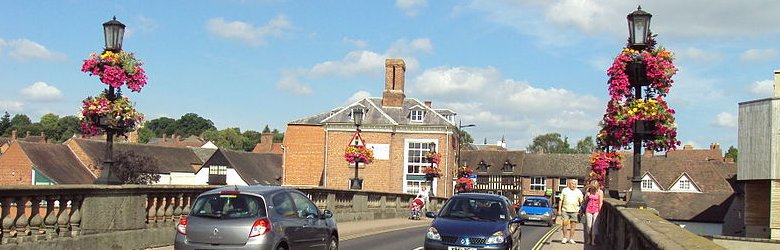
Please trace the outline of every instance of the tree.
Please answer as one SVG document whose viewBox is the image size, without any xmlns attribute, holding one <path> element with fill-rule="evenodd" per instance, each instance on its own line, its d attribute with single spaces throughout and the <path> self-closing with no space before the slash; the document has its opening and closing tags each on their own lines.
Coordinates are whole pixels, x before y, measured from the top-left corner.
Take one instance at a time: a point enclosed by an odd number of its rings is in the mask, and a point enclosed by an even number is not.
<svg viewBox="0 0 780 250">
<path fill-rule="evenodd" d="M 148 143 L 151 139 L 155 137 L 155 136 L 154 132 L 150 129 L 146 127 L 142 127 L 137 130 L 139 143 Z"/>
<path fill-rule="evenodd" d="M 115 164 L 111 169 L 117 178 L 124 184 L 152 184 L 160 180 L 158 161 L 154 158 L 148 156 L 135 154 L 133 151 L 124 151 L 114 156 Z"/>
<path fill-rule="evenodd" d="M 30 131 L 30 125 L 32 124 L 31 121 L 27 115 L 21 114 L 17 114 L 13 116 L 13 117 L 10 121 L 10 130 L 13 131 L 17 131 L 17 136 L 24 134 L 29 131 L 33 133 L 37 131 Z"/>
<path fill-rule="evenodd" d="M 278 133 L 275 129 L 276 133 L 274 133 L 272 141 L 275 142 L 283 142 L 284 136 L 286 134 L 282 133 Z"/>
<path fill-rule="evenodd" d="M 7 136 L 10 134 L 10 130 L 9 132 L 11 126 L 10 121 L 10 115 L 8 112 L 4 112 L 4 114 L 0 120 L 0 136 Z"/>
<path fill-rule="evenodd" d="M 171 135 L 176 132 L 177 126 L 176 120 L 166 117 L 161 117 L 156 119 L 150 120 L 146 123 L 145 127 L 149 129 L 154 133 L 155 137 L 160 136 L 164 134 Z"/>
<path fill-rule="evenodd" d="M 57 114 L 49 113 L 41 116 L 39 124 L 40 124 L 42 132 L 44 132 L 46 137 L 51 141 L 59 141 L 61 135 L 58 124 L 60 118 Z"/>
<path fill-rule="evenodd" d="M 562 139 L 560 133 L 547 133 L 549 134 L 540 135 L 534 138 L 532 144 L 527 147 L 527 151 L 534 153 L 544 152 L 545 153 L 571 153 L 575 151 L 569 147 L 568 138 Z"/>
<path fill-rule="evenodd" d="M 736 149 L 733 145 L 731 146 L 730 146 L 725 154 L 726 159 L 727 158 L 730 158 L 734 160 L 734 162 L 736 162 L 738 158 L 738 152 L 737 147 Z"/>
<path fill-rule="evenodd" d="M 71 115 L 65 116 L 60 118 L 57 123 L 59 137 L 56 142 L 63 142 L 72 137 L 76 134 L 80 132 L 80 121 L 78 117 Z"/>
<path fill-rule="evenodd" d="M 463 130 L 459 130 L 460 142 L 460 147 L 464 147 L 468 144 L 473 143 L 473 139 L 472 137 L 467 131 Z"/>
<path fill-rule="evenodd" d="M 589 154 L 594 152 L 596 148 L 596 146 L 592 136 L 588 136 L 577 142 L 575 151 L 577 152 L 575 153 L 585 154 Z"/>
<path fill-rule="evenodd" d="M 261 135 L 261 133 L 253 130 L 248 130 L 242 133 L 243 139 L 243 150 L 246 151 L 252 151 L 259 140 Z"/>
<path fill-rule="evenodd" d="M 203 132 L 202 136 L 205 140 L 214 142 L 214 144 L 221 148 L 224 148 L 234 150 L 243 150 L 244 142 L 244 138 L 241 133 L 239 128 L 228 128 L 218 131 L 215 129 L 210 129 Z"/>
<path fill-rule="evenodd" d="M 176 128 L 175 132 L 183 137 L 189 137 L 190 135 L 194 135 L 199 136 L 205 131 L 211 129 L 216 129 L 212 121 L 201 117 L 194 113 L 188 113 L 183 115 L 180 119 L 176 120 Z"/>
</svg>

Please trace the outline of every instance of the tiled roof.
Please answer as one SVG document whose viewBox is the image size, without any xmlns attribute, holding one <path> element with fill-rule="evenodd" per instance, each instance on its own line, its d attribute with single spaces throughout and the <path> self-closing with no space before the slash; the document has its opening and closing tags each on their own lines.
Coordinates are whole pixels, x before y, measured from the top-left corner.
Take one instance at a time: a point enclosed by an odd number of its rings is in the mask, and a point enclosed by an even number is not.
<svg viewBox="0 0 780 250">
<path fill-rule="evenodd" d="M 382 106 L 382 98 L 378 97 L 368 97 L 360 100 L 345 107 L 338 108 L 312 116 L 292 121 L 288 124 L 300 124 L 321 125 L 324 123 L 352 123 L 351 114 L 352 107 L 360 106 L 367 109 L 363 119 L 363 124 L 382 125 L 413 125 L 417 124 L 424 125 L 431 125 L 454 126 L 454 124 L 445 118 L 435 110 L 428 107 L 423 103 L 416 99 L 412 98 L 405 98 L 400 108 L 394 107 L 386 108 Z M 409 116 L 411 107 L 420 107 L 427 111 L 422 123 L 412 122 Z M 455 113 L 449 110 L 438 110 L 447 113 Z"/>
<path fill-rule="evenodd" d="M 237 151 L 220 149 L 216 154 L 219 153 L 223 154 L 230 164 L 248 185 L 281 185 L 281 178 L 282 158 L 282 154 L 266 153 L 257 153 L 241 152 Z"/>
<path fill-rule="evenodd" d="M 217 149 L 208 148 L 192 147 L 190 148 L 202 162 L 206 162 L 217 150 Z"/>
<path fill-rule="evenodd" d="M 195 173 L 194 165 L 200 166 L 204 162 L 190 148 L 158 146 L 142 144 L 120 143 L 114 143 L 114 155 L 123 151 L 133 151 L 135 154 L 147 156 L 157 160 L 159 165 L 160 173 L 182 172 L 189 173 Z M 74 141 L 95 161 L 95 165 L 101 165 L 104 159 L 105 149 L 105 142 L 101 141 L 89 140 L 75 138 Z"/>
<path fill-rule="evenodd" d="M 0 145 L 5 144 L 7 144 L 11 142 L 13 140 L 9 137 L 0 137 Z"/>
<path fill-rule="evenodd" d="M 505 162 L 515 165 L 513 173 L 516 175 L 531 176 L 550 176 L 573 177 L 585 177 L 589 172 L 589 159 L 590 155 L 586 154 L 528 154 L 524 151 L 476 150 L 478 151 L 462 151 L 461 162 L 467 163 L 471 168 L 476 169 L 477 165 L 483 161 L 490 166 L 488 174 L 500 173 Z"/>
<path fill-rule="evenodd" d="M 34 143 L 22 141 L 17 141 L 20 147 L 31 161 L 36 170 L 58 184 L 93 184 L 96 178 L 92 174 L 79 160 L 66 145 L 58 144 L 38 143 Z"/>
<path fill-rule="evenodd" d="M 19 141 L 33 142 L 34 143 L 46 142 L 46 138 L 43 136 L 29 136 L 22 138 L 18 138 Z"/>
</svg>

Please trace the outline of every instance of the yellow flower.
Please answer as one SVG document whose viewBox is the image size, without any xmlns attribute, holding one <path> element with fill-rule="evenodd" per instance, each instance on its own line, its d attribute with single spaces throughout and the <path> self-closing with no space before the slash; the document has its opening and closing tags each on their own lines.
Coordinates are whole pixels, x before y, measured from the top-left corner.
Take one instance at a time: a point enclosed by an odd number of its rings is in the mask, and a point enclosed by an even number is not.
<svg viewBox="0 0 780 250">
<path fill-rule="evenodd" d="M 637 112 L 639 110 L 637 108 L 633 108 L 632 110 L 633 112 Z"/>
</svg>

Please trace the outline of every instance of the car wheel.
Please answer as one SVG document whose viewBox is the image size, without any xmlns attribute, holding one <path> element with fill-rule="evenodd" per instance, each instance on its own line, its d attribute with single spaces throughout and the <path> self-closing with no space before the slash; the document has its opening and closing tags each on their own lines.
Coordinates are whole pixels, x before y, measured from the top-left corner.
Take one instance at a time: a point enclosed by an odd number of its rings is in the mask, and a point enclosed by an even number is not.
<svg viewBox="0 0 780 250">
<path fill-rule="evenodd" d="M 338 238 L 334 235 L 332 235 L 328 243 L 328 249 L 331 250 L 337 250 L 338 248 Z"/>
</svg>

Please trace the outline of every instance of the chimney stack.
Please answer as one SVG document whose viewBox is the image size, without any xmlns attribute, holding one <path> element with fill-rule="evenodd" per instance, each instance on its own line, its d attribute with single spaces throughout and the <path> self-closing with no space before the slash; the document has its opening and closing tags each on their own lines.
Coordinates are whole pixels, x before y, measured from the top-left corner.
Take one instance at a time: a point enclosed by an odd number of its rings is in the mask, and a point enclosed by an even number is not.
<svg viewBox="0 0 780 250">
<path fill-rule="evenodd" d="M 692 150 L 693 148 L 693 146 L 689 144 L 687 144 L 683 146 L 683 150 Z"/>
<path fill-rule="evenodd" d="M 17 132 L 16 130 L 12 130 L 11 134 L 11 138 L 12 140 L 16 140 L 17 138 Z"/>
<path fill-rule="evenodd" d="M 776 97 L 780 97 L 780 69 L 778 69 L 774 71 L 774 96 Z"/>
<path fill-rule="evenodd" d="M 426 107 L 431 108 L 432 108 L 432 101 L 425 101 L 424 103 Z"/>
<path fill-rule="evenodd" d="M 267 150 L 267 152 L 270 152 L 272 148 L 273 142 L 273 138 L 274 134 L 272 133 L 262 133 L 261 136 L 260 140 L 260 144 L 263 150 Z"/>
<path fill-rule="evenodd" d="M 30 131 L 26 131 L 26 135 L 25 138 L 29 137 L 30 135 Z"/>
<path fill-rule="evenodd" d="M 385 88 L 383 92 L 382 107 L 402 107 L 405 96 L 404 92 L 405 76 L 405 62 L 401 59 L 385 59 L 386 68 L 385 83 Z"/>
</svg>

